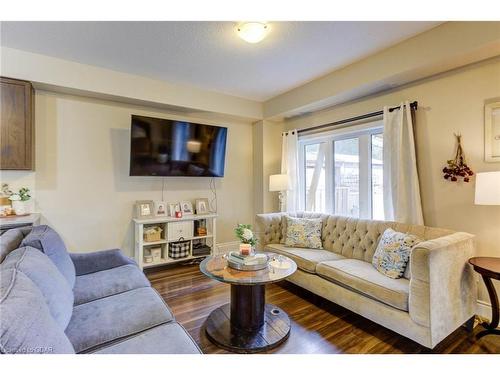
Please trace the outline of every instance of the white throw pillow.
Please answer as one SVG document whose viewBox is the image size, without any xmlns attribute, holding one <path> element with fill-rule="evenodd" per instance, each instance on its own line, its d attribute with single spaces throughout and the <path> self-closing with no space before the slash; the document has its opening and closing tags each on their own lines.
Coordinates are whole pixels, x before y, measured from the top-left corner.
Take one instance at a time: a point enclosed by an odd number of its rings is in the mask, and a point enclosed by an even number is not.
<svg viewBox="0 0 500 375">
<path fill-rule="evenodd" d="M 391 278 L 397 279 L 403 276 L 408 265 L 412 248 L 421 241 L 417 236 L 394 231 L 394 230 L 390 228 L 385 230 L 381 237 L 372 260 L 372 265 L 381 273 Z"/>
</svg>

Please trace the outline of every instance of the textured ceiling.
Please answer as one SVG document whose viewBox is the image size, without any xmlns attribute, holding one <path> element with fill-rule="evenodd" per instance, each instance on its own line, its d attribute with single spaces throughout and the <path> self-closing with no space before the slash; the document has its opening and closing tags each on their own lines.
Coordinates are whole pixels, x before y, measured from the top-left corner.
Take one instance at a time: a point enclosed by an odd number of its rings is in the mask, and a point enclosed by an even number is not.
<svg viewBox="0 0 500 375">
<path fill-rule="evenodd" d="M 227 22 L 1 22 L 1 45 L 143 76 L 260 101 L 266 100 L 436 26 L 439 22 L 270 22 L 271 30 L 267 38 L 259 44 L 249 44 L 239 39 L 234 31 L 235 23 Z"/>
</svg>

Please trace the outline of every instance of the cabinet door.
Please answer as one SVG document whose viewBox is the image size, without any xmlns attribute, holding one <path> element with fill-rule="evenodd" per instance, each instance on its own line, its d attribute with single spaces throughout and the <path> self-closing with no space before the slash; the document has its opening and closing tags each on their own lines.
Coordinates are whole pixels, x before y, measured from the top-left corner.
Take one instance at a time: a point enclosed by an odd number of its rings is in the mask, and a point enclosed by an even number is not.
<svg viewBox="0 0 500 375">
<path fill-rule="evenodd" d="M 9 170 L 30 170 L 34 168 L 33 151 L 34 138 L 33 135 L 33 104 L 32 85 L 28 82 L 0 77 L 0 169 Z"/>
</svg>

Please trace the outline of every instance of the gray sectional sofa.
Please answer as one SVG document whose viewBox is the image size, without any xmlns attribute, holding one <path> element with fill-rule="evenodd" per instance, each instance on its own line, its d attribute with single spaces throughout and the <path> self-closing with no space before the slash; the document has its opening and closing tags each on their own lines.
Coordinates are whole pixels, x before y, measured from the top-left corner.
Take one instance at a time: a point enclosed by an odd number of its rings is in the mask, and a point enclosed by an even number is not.
<svg viewBox="0 0 500 375">
<path fill-rule="evenodd" d="M 60 236 L 48 226 L 43 225 L 27 229 L 11 229 L 0 236 L 0 352 L 9 354 L 22 353 L 63 353 L 142 354 L 150 353 L 169 354 L 200 354 L 200 349 L 181 325 L 176 322 L 169 308 L 155 290 L 133 260 L 125 256 L 117 249 L 78 254 L 68 253 Z"/>
<path fill-rule="evenodd" d="M 473 235 L 444 229 L 393 222 L 368 220 L 305 212 L 289 213 L 289 216 L 322 219 L 322 249 L 293 248 L 285 246 L 286 221 L 283 213 L 259 214 L 256 219 L 260 248 L 285 255 L 293 259 L 298 264 L 298 270 L 287 280 L 376 322 L 429 348 L 433 348 L 466 321 L 471 322 L 475 314 L 477 294 L 475 275 L 467 260 L 474 255 Z M 403 278 L 393 279 L 381 274 L 372 266 L 371 261 L 381 235 L 388 227 L 400 232 L 413 234 L 423 240 L 412 249 L 409 265 Z"/>
</svg>

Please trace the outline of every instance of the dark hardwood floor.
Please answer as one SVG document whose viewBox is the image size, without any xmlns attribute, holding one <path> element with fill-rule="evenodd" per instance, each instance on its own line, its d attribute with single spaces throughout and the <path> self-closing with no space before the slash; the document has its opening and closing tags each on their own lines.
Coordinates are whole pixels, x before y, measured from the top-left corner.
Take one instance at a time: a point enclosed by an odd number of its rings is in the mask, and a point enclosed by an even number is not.
<svg viewBox="0 0 500 375">
<path fill-rule="evenodd" d="M 500 353 L 500 336 L 487 336 L 479 340 L 475 340 L 475 334 L 482 329 L 477 326 L 471 334 L 463 326 L 454 332 L 434 349 L 430 350 L 416 343 L 346 309 L 287 282 L 267 285 L 266 294 L 267 302 L 277 305 L 288 313 L 292 324 L 290 337 L 284 344 L 268 352 L 282 354 L 367 353 Z M 148 271 L 147 275 L 153 286 L 161 295 L 171 308 L 178 322 L 182 324 L 196 341 L 204 353 L 228 353 L 213 344 L 208 340 L 204 331 L 204 323 L 209 313 L 217 307 L 229 302 L 230 290 L 229 286 L 211 279 L 201 273 L 197 265 L 186 265 L 173 268 Z"/>
</svg>

